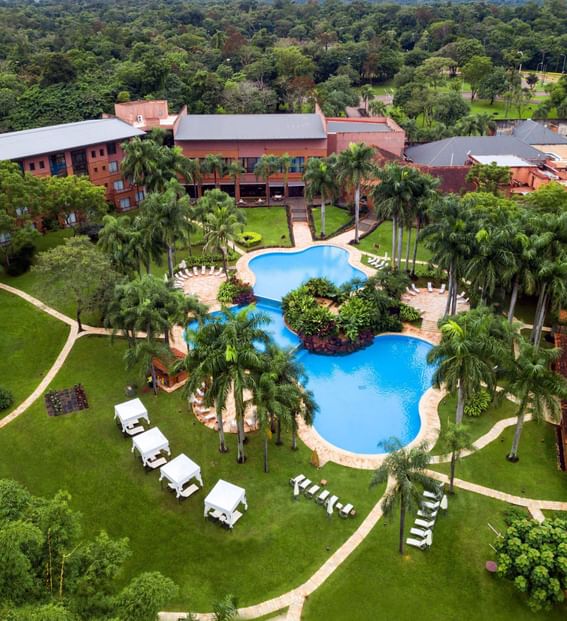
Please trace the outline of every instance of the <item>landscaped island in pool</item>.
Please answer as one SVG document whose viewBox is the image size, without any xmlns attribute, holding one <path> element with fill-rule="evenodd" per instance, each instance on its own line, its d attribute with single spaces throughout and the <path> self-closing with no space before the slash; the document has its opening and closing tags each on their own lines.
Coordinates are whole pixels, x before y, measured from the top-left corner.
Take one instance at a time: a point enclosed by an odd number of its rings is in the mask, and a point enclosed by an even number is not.
<svg viewBox="0 0 567 621">
<path fill-rule="evenodd" d="M 327 278 L 336 285 L 340 285 L 354 278 L 366 279 L 366 275 L 360 270 L 351 266 L 348 261 L 349 253 L 344 249 L 328 245 L 319 245 L 297 252 L 271 252 L 260 255 L 250 260 L 249 267 L 254 273 L 256 277 L 254 289 L 256 295 L 265 298 L 278 301 L 291 290 L 296 288 L 309 278 L 320 277 Z"/>
</svg>

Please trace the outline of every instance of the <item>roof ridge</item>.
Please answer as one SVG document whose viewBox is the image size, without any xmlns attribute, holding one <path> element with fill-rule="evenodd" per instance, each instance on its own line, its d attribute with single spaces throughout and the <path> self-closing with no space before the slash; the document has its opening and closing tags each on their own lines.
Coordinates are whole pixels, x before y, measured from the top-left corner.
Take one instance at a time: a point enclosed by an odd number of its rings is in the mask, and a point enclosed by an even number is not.
<svg viewBox="0 0 567 621">
<path fill-rule="evenodd" d="M 10 132 L 4 132 L 0 133 L 0 139 L 18 134 L 20 135 L 24 133 L 33 133 L 73 126 L 78 125 L 110 121 L 118 121 L 132 127 L 127 123 L 120 119 L 111 116 L 111 118 L 89 119 L 78 121 L 45 126 L 21 130 L 17 130 Z"/>
</svg>

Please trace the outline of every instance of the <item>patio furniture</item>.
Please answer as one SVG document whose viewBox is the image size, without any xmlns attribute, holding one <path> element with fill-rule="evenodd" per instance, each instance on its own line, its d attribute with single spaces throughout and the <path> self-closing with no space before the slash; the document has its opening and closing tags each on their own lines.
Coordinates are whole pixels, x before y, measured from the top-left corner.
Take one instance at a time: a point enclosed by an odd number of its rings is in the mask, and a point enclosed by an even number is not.
<svg viewBox="0 0 567 621">
<path fill-rule="evenodd" d="M 435 520 L 426 520 L 417 518 L 414 523 L 416 525 L 429 530 L 430 529 L 434 526 L 435 522 Z"/>
<path fill-rule="evenodd" d="M 215 267 L 213 266 L 211 266 L 209 271 L 209 275 L 213 275 L 215 270 Z"/>
<path fill-rule="evenodd" d="M 150 423 L 149 416 L 147 410 L 139 398 L 136 398 L 125 402 L 115 405 L 115 413 L 114 418 L 118 420 L 121 425 L 123 433 L 128 433 L 127 428 L 133 428 L 141 419 L 145 419 L 148 424 Z M 129 435 L 133 435 L 130 432 Z"/>
<path fill-rule="evenodd" d="M 411 283 L 411 290 L 413 290 L 416 294 L 419 293 L 420 293 L 420 289 L 416 287 L 414 283 Z"/>
<path fill-rule="evenodd" d="M 425 550 L 429 548 L 432 544 L 432 537 L 430 531 L 429 534 L 426 538 L 422 539 L 408 538 L 406 540 L 406 544 L 417 548 L 421 550 Z"/>
<path fill-rule="evenodd" d="M 426 498 L 436 501 L 438 501 L 440 497 L 439 495 L 427 490 L 424 490 L 423 492 L 423 496 Z"/>
<path fill-rule="evenodd" d="M 306 479 L 299 483 L 300 490 L 303 492 L 305 492 L 312 482 L 310 479 Z"/>
<path fill-rule="evenodd" d="M 310 487 L 305 492 L 305 496 L 309 498 L 312 498 L 319 491 L 320 487 L 320 486 L 315 484 Z"/>
<path fill-rule="evenodd" d="M 439 509 L 441 503 L 438 500 L 437 502 L 423 501 L 422 503 L 422 507 L 424 507 L 433 511 Z"/>
<path fill-rule="evenodd" d="M 301 474 L 295 477 L 290 479 L 289 482 L 292 487 L 295 483 L 300 483 L 304 480 L 306 479 L 305 475 Z"/>
<path fill-rule="evenodd" d="M 316 503 L 323 505 L 327 499 L 330 495 L 330 491 L 328 490 L 323 490 L 316 499 Z"/>
<path fill-rule="evenodd" d="M 166 464 L 167 464 L 167 460 L 164 457 L 157 455 L 148 460 L 145 465 L 145 467 L 149 469 L 154 470 L 161 467 Z"/>
<path fill-rule="evenodd" d="M 431 282 L 428 282 L 427 284 L 427 288 L 429 293 L 433 293 L 433 287 Z"/>
<path fill-rule="evenodd" d="M 410 534 L 425 538 L 430 531 L 425 529 L 415 528 L 411 528 L 410 530 Z"/>
<path fill-rule="evenodd" d="M 198 269 L 197 266 L 193 266 L 193 273 L 195 276 L 199 275 Z"/>
<path fill-rule="evenodd" d="M 125 430 L 126 435 L 132 437 L 139 434 L 139 433 L 143 433 L 145 430 L 143 426 L 139 425 L 133 426 L 127 426 Z"/>
<path fill-rule="evenodd" d="M 160 483 L 164 478 L 169 481 L 169 485 L 176 493 L 177 498 L 183 497 L 188 498 L 195 490 L 190 492 L 188 487 L 185 491 L 182 487 L 194 478 L 203 486 L 203 482 L 200 467 L 187 456 L 182 453 L 160 468 Z M 192 487 L 196 487 L 193 483 Z"/>
<path fill-rule="evenodd" d="M 446 285 L 447 284 L 443 283 L 440 288 L 438 293 L 442 295 L 443 294 L 445 293 L 446 289 Z"/>
<path fill-rule="evenodd" d="M 157 426 L 134 437 L 132 441 L 132 452 L 137 451 L 141 458 L 144 466 L 146 466 L 151 459 L 153 461 L 156 456 L 163 451 L 171 454 L 169 446 L 169 442 Z"/>
<path fill-rule="evenodd" d="M 417 294 L 417 293 L 408 287 L 406 287 L 406 292 L 412 296 L 416 296 Z"/>
<path fill-rule="evenodd" d="M 342 518 L 347 518 L 351 515 L 354 508 L 352 504 L 348 503 L 340 509 L 339 514 Z"/>
<path fill-rule="evenodd" d="M 217 276 L 222 274 L 223 272 L 223 267 L 221 267 L 223 266 L 219 267 L 215 274 Z"/>
<path fill-rule="evenodd" d="M 210 511 L 217 512 L 225 516 L 227 526 L 232 529 L 235 523 L 242 517 L 242 513 L 236 510 L 241 503 L 247 511 L 248 508 L 245 489 L 220 479 L 215 485 L 204 501 L 204 515 L 206 518 Z"/>
<path fill-rule="evenodd" d="M 205 275 L 206 271 L 206 267 L 207 266 L 203 265 L 201 267 L 201 275 Z"/>
<path fill-rule="evenodd" d="M 330 516 L 333 512 L 333 509 L 335 505 L 338 501 L 339 500 L 338 496 L 334 495 L 326 502 L 327 511 Z"/>
<path fill-rule="evenodd" d="M 464 292 L 466 291 L 463 291 L 457 295 L 457 299 L 461 299 L 465 298 L 466 293 Z"/>
<path fill-rule="evenodd" d="M 436 517 L 438 513 L 438 509 L 434 511 L 429 511 L 421 509 L 417 511 L 417 515 L 420 517 L 425 518 L 429 520 L 436 518 Z"/>
</svg>

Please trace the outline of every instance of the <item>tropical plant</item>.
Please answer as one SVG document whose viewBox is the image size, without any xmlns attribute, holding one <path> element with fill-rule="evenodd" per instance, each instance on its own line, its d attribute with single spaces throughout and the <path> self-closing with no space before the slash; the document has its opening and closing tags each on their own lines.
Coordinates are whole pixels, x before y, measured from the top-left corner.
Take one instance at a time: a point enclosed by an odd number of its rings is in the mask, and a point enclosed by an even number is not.
<svg viewBox="0 0 567 621">
<path fill-rule="evenodd" d="M 267 206 L 270 206 L 270 186 L 269 181 L 272 176 L 280 170 L 280 159 L 276 156 L 267 154 L 260 157 L 254 168 L 254 173 L 258 179 L 258 177 L 264 179 L 266 186 L 266 194 Z"/>
<path fill-rule="evenodd" d="M 360 198 L 362 186 L 369 180 L 373 173 L 374 169 L 373 161 L 374 157 L 374 149 L 363 143 L 351 143 L 348 148 L 341 152 L 338 157 L 337 164 L 337 178 L 339 182 L 344 184 L 351 188 L 354 192 L 355 214 L 355 236 L 354 243 L 358 244 L 359 240 Z"/>
<path fill-rule="evenodd" d="M 111 215 L 106 215 L 103 219 L 103 227 L 99 233 L 98 245 L 104 253 L 108 256 L 113 267 L 116 271 L 127 275 L 139 270 L 140 266 L 140 257 L 137 251 L 139 241 L 137 231 L 135 230 L 129 217 L 127 216 L 116 217 Z"/>
<path fill-rule="evenodd" d="M 148 371 L 150 374 L 153 393 L 157 397 L 159 388 L 154 363 L 154 358 L 165 360 L 171 357 L 170 349 L 162 343 L 157 341 L 144 339 L 135 343 L 133 347 L 129 347 L 124 354 L 124 361 L 128 370 L 138 367 L 142 381 L 146 381 Z"/>
<path fill-rule="evenodd" d="M 14 400 L 13 398 L 13 394 L 7 389 L 0 387 L 0 411 L 7 409 L 12 405 Z"/>
<path fill-rule="evenodd" d="M 464 415 L 470 417 L 479 417 L 488 409 L 492 401 L 492 398 L 488 390 L 481 389 L 471 395 L 464 407 Z"/>
<path fill-rule="evenodd" d="M 236 190 L 240 177 L 246 172 L 239 160 L 232 159 L 226 168 L 226 172 L 227 176 L 231 178 L 235 186 L 235 194 Z"/>
<path fill-rule="evenodd" d="M 213 606 L 214 621 L 232 621 L 238 618 L 237 599 L 231 594 L 225 596 L 222 600 L 215 602 Z"/>
<path fill-rule="evenodd" d="M 214 180 L 214 184 L 217 189 L 219 188 L 219 178 L 222 178 L 224 176 L 225 168 L 224 161 L 220 156 L 212 154 L 208 154 L 204 159 L 202 166 L 205 172 L 213 175 Z"/>
<path fill-rule="evenodd" d="M 551 365 L 561 356 L 561 350 L 557 348 L 551 349 L 541 349 L 537 346 L 521 339 L 518 346 L 518 354 L 512 362 L 507 374 L 509 381 L 508 391 L 519 401 L 517 420 L 511 450 L 507 457 L 510 462 L 518 461 L 518 449 L 526 413 L 530 411 L 535 420 L 541 420 L 545 416 L 552 420 L 557 418 L 559 411 L 559 405 L 558 398 L 567 400 L 567 379 L 556 373 L 552 370 Z"/>
<path fill-rule="evenodd" d="M 145 186 L 149 178 L 157 172 L 159 157 L 159 146 L 152 140 L 143 140 L 138 137 L 136 137 L 131 140 L 121 145 L 124 155 L 120 166 L 123 177 L 138 188 Z"/>
<path fill-rule="evenodd" d="M 398 439 L 393 438 L 381 444 L 384 451 L 388 453 L 382 464 L 374 473 L 371 483 L 371 487 L 384 483 L 391 478 L 391 482 L 386 489 L 381 505 L 385 515 L 391 515 L 396 505 L 400 506 L 399 551 L 403 556 L 404 550 L 404 539 L 405 523 L 407 512 L 412 510 L 419 506 L 422 487 L 433 489 L 435 483 L 424 473 L 430 461 L 427 444 L 423 443 L 413 448 L 404 448 Z"/>
<path fill-rule="evenodd" d="M 303 177 L 305 182 L 305 193 L 306 197 L 309 201 L 313 201 L 316 196 L 320 197 L 321 201 L 321 238 L 325 238 L 325 208 L 327 201 L 331 201 L 337 194 L 338 190 L 334 165 L 335 160 L 329 158 L 325 159 L 309 158 Z"/>
<path fill-rule="evenodd" d="M 447 426 L 441 435 L 441 437 L 451 454 L 450 467 L 450 481 L 449 492 L 454 494 L 454 482 L 456 466 L 464 450 L 472 450 L 473 447 L 468 427 L 462 423 L 458 424 L 448 421 Z"/>
</svg>

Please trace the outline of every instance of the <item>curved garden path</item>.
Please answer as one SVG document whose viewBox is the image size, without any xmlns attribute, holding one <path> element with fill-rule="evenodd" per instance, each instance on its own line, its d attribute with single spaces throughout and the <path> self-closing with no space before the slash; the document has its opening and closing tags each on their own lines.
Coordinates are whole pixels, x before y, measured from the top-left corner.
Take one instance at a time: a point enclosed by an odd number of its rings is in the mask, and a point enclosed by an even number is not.
<svg viewBox="0 0 567 621">
<path fill-rule="evenodd" d="M 327 560 L 310 578 L 301 585 L 277 597 L 258 604 L 240 609 L 239 613 L 242 619 L 250 619 L 288 609 L 280 618 L 289 621 L 300 621 L 304 600 L 324 583 L 329 577 L 356 549 L 363 541 L 383 516 L 380 498 L 357 529 Z M 19 289 L 0 282 L 0 288 L 22 298 L 41 310 L 70 326 L 69 335 L 56 360 L 34 391 L 12 412 L 0 421 L 0 428 L 4 427 L 26 411 L 43 393 L 63 365 L 77 339 L 86 335 L 110 335 L 111 331 L 104 328 L 97 328 L 85 325 L 83 331 L 79 333 L 77 322 L 73 319 L 48 306 L 36 298 Z M 537 521 L 543 521 L 544 517 L 542 510 L 567 511 L 567 502 L 534 499 L 513 495 L 459 479 L 454 479 L 455 487 L 486 496 L 511 504 L 526 507 Z M 489 431 L 475 442 L 473 447 L 477 450 L 487 445 L 500 435 L 504 429 L 515 422 L 515 418 L 509 418 L 497 422 Z M 160 621 L 176 621 L 185 617 L 187 613 L 171 612 L 163 612 L 159 614 Z M 433 471 L 428 471 L 428 475 L 437 480 L 447 483 L 449 479 L 447 475 Z M 194 616 L 203 621 L 211 621 L 215 618 L 212 613 L 202 613 Z M 431 463 L 440 463 L 450 460 L 450 455 L 434 456 Z"/>
</svg>

